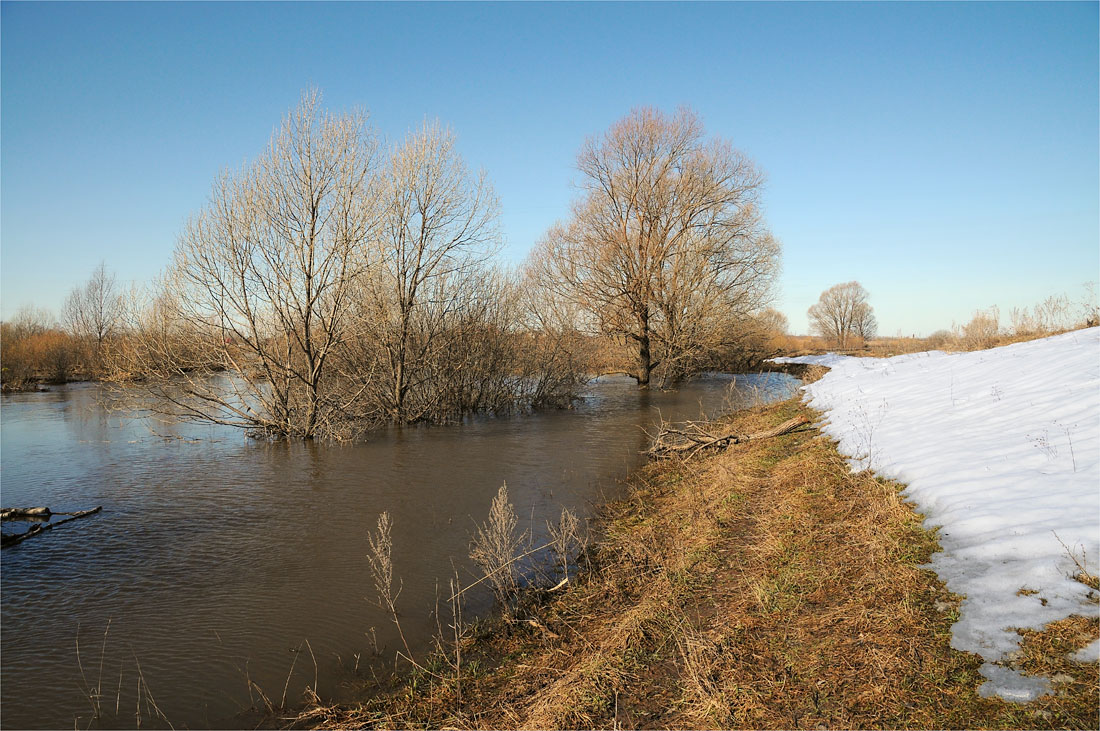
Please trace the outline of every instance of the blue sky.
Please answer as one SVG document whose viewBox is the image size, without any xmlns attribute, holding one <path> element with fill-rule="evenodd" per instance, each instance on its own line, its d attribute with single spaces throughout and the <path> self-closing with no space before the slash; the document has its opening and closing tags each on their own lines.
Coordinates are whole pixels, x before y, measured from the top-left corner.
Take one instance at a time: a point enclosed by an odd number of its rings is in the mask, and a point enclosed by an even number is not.
<svg viewBox="0 0 1100 731">
<path fill-rule="evenodd" d="M 1053 293 L 1081 294 L 1083 282 L 1100 278 L 1100 100 L 1097 3 L 364 4 L 278 3 L 84 4 L 3 2 L 0 11 L 0 317 L 10 317 L 25 302 L 58 310 L 67 292 L 102 260 L 124 281 L 146 282 L 167 263 L 186 216 L 203 206 L 216 174 L 260 154 L 274 127 L 309 84 L 320 88 L 329 109 L 365 108 L 380 133 L 392 139 L 429 117 L 452 126 L 469 165 L 486 169 L 502 201 L 506 261 L 518 262 L 550 224 L 568 213 L 576 152 L 586 136 L 601 132 L 636 105 L 694 106 L 712 133 L 729 139 L 767 171 L 766 212 L 773 231 L 784 243 L 784 271 L 777 303 L 797 333 L 806 331 L 805 310 L 832 284 L 858 278 L 870 292 L 883 334 L 922 334 L 966 320 L 977 307 L 1030 305 Z"/>
</svg>

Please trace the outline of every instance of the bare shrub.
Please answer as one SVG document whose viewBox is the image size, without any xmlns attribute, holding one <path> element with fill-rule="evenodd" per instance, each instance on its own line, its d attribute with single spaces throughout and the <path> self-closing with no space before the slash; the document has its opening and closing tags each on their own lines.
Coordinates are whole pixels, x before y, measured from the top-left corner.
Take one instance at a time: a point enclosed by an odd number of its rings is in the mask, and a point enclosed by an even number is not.
<svg viewBox="0 0 1100 731">
<path fill-rule="evenodd" d="M 1097 282 L 1094 281 L 1084 282 L 1082 297 L 1078 303 L 1079 313 L 1079 325 L 1085 327 L 1093 327 L 1100 326 L 1100 299 L 1097 294 Z"/>
<path fill-rule="evenodd" d="M 786 316 L 772 308 L 766 308 L 739 321 L 736 331 L 730 333 L 725 344 L 715 349 L 711 358 L 703 363 L 706 369 L 717 370 L 732 373 L 742 373 L 759 370 L 767 359 L 780 355 L 787 351 L 787 334 L 788 322 Z"/>
<path fill-rule="evenodd" d="M 926 338 L 924 344 L 926 348 L 930 350 L 943 349 L 949 345 L 953 337 L 950 331 L 942 329 L 934 332 Z"/>
<path fill-rule="evenodd" d="M 962 327 L 960 339 L 964 348 L 971 350 L 988 348 L 994 346 L 999 332 L 999 310 L 995 306 L 985 310 L 976 311 L 970 321 Z"/>
<path fill-rule="evenodd" d="M 1015 307 L 1010 312 L 1010 330 L 1013 335 L 1020 337 L 1048 335 L 1079 327 L 1089 327 L 1100 325 L 1100 307 L 1097 303 L 1095 282 L 1086 282 L 1083 286 L 1082 298 L 1074 303 L 1067 295 L 1052 295 L 1028 309 Z"/>
<path fill-rule="evenodd" d="M 61 382 L 67 381 L 79 359 L 79 344 L 71 337 L 60 329 L 49 311 L 28 305 L 20 308 L 11 320 L 0 324 L 0 379 L 5 387 L 16 388 L 26 387 L 39 379 Z"/>
</svg>

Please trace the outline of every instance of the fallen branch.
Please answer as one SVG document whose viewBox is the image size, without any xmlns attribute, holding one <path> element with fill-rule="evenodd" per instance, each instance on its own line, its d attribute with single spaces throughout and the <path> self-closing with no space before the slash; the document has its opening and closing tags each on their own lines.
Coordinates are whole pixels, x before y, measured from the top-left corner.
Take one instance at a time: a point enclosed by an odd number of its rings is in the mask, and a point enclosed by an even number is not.
<svg viewBox="0 0 1100 731">
<path fill-rule="evenodd" d="M 3 534 L 0 546 L 7 547 L 17 544 L 29 538 L 40 534 L 55 527 L 101 511 L 103 506 L 98 506 L 93 509 L 72 513 L 51 513 L 47 508 L 45 513 L 26 513 L 30 516 L 71 515 L 69 517 L 59 521 L 34 525 L 25 532 L 17 534 Z M 21 510 L 19 509 L 7 509 L 4 514 L 11 510 Z"/>
<path fill-rule="evenodd" d="M 644 454 L 657 457 L 688 453 L 688 457 L 703 449 L 723 449 L 729 446 L 750 441 L 776 437 L 790 432 L 809 421 L 807 417 L 799 415 L 771 429 L 751 434 L 738 434 L 731 432 L 723 434 L 714 434 L 707 430 L 708 425 L 695 422 L 687 422 L 682 428 L 674 428 L 669 425 L 662 424 L 652 446 Z"/>
<path fill-rule="evenodd" d="M 48 507 L 35 507 L 33 508 L 12 508 L 0 509 L 0 520 L 4 521 L 30 517 L 41 517 L 48 518 L 52 513 Z"/>
</svg>

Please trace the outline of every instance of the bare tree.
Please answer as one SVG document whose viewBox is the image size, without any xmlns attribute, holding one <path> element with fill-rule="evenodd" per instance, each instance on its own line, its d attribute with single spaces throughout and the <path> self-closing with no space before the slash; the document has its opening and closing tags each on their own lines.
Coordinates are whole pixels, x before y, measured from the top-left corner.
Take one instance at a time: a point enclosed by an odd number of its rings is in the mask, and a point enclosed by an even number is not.
<svg viewBox="0 0 1100 731">
<path fill-rule="evenodd" d="M 869 293 L 856 281 L 836 285 L 822 293 L 818 302 L 809 308 L 808 313 L 811 331 L 835 342 L 841 348 L 848 347 L 855 336 L 866 340 L 874 337 L 877 330 L 877 322 L 872 308 L 868 302 Z"/>
<path fill-rule="evenodd" d="M 37 307 L 31 304 L 23 304 L 6 324 L 10 325 L 21 337 L 25 337 L 43 334 L 57 327 L 57 322 L 53 314 L 49 309 Z"/>
<path fill-rule="evenodd" d="M 63 306 L 63 317 L 66 327 L 73 336 L 84 343 L 90 351 L 91 369 L 98 372 L 103 368 L 104 349 L 107 342 L 116 332 L 123 316 L 123 298 L 117 286 L 115 275 L 106 270 L 105 263 L 100 262 L 84 286 L 72 288 Z"/>
<path fill-rule="evenodd" d="M 392 150 L 381 191 L 382 211 L 379 230 L 370 245 L 372 272 L 358 293 L 363 338 L 380 350 L 376 366 L 369 369 L 373 390 L 387 419 L 394 422 L 417 421 L 438 407 L 439 389 L 422 389 L 439 375 L 437 365 L 458 355 L 449 336 L 468 318 L 469 310 L 484 302 L 486 275 L 485 264 L 498 247 L 499 235 L 497 221 L 499 204 L 485 173 L 471 174 L 456 149 L 454 134 L 437 123 L 425 125 Z"/>
<path fill-rule="evenodd" d="M 737 373 L 760 370 L 766 360 L 781 354 L 786 348 L 786 336 L 788 325 L 787 317 L 773 308 L 767 308 L 741 321 L 735 339 L 719 349 L 706 366 L 711 369 Z"/>
<path fill-rule="evenodd" d="M 788 334 L 789 328 L 789 322 L 787 317 L 781 312 L 773 308 L 769 307 L 759 313 L 756 318 L 759 325 L 762 330 L 772 336 L 782 336 Z"/>
<path fill-rule="evenodd" d="M 641 387 L 649 386 L 652 372 L 663 365 L 667 382 L 688 372 L 701 353 L 723 339 L 725 330 L 736 327 L 737 318 L 759 308 L 765 302 L 778 269 L 779 246 L 765 226 L 757 204 L 763 179 L 751 161 L 722 139 L 705 139 L 702 123 L 694 112 L 683 108 L 671 117 L 653 109 L 639 108 L 584 145 L 576 160 L 584 182 L 569 221 L 551 228 L 532 260 L 542 281 L 581 305 L 586 311 L 585 324 L 600 333 L 622 338 L 631 343 L 635 354 L 633 376 Z"/>
<path fill-rule="evenodd" d="M 159 394 L 177 416 L 260 430 L 270 435 L 308 438 L 330 429 L 351 395 L 330 383 L 329 359 L 348 335 L 352 287 L 366 269 L 365 247 L 375 234 L 377 214 L 375 207 L 376 145 L 361 113 L 331 115 L 321 110 L 319 92 L 309 91 L 277 129 L 265 154 L 236 174 L 223 174 L 215 183 L 209 204 L 186 224 L 161 291 L 151 298 L 157 309 L 136 336 L 142 341 L 131 369 L 153 378 Z M 193 373 L 199 363 L 225 370 L 233 375 L 216 381 Z M 168 322 L 177 333 L 166 338 Z"/>
</svg>

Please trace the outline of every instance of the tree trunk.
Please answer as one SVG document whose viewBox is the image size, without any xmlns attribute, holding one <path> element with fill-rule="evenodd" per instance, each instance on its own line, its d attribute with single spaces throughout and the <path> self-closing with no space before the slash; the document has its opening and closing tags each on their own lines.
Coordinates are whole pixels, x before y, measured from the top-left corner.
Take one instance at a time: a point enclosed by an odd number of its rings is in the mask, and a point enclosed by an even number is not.
<svg viewBox="0 0 1100 731">
<path fill-rule="evenodd" d="M 638 337 L 639 348 L 638 357 L 638 373 L 636 377 L 639 387 L 644 388 L 648 388 L 650 380 L 651 366 L 650 339 L 648 333 L 645 333 Z"/>
<path fill-rule="evenodd" d="M 635 377 L 640 388 L 647 389 L 650 385 L 650 376 L 657 364 L 652 362 L 651 349 L 651 343 L 649 323 L 650 315 L 647 307 L 638 312 L 639 333 L 633 336 L 638 344 L 638 371 Z"/>
</svg>

